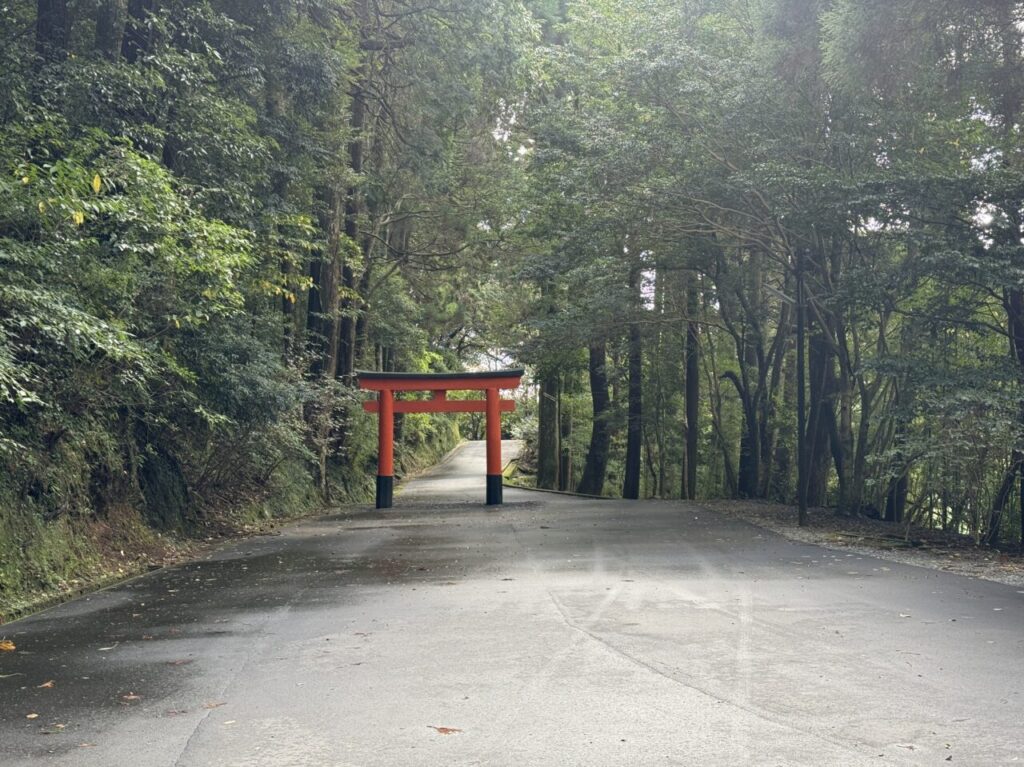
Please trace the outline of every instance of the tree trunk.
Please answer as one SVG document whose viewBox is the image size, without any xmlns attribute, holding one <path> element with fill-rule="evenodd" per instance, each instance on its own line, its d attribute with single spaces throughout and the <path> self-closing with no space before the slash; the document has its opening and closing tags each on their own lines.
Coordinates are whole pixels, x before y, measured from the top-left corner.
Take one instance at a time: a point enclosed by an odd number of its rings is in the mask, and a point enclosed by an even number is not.
<svg viewBox="0 0 1024 767">
<path fill-rule="evenodd" d="M 884 517 L 885 521 L 899 524 L 903 522 L 908 492 L 908 473 L 905 466 L 900 466 L 903 470 L 890 483 L 888 492 L 886 496 L 886 505 Z M 897 453 L 896 461 L 902 464 L 902 456 Z"/>
<path fill-rule="evenodd" d="M 342 257 L 341 250 L 341 235 L 342 203 L 339 193 L 331 188 L 323 193 L 327 197 L 325 210 L 321 215 L 320 225 L 326 241 L 324 250 L 319 261 L 311 266 L 311 276 L 313 280 L 308 311 L 309 343 L 315 352 L 312 367 L 314 373 L 331 379 L 337 375 L 340 326 L 339 315 L 339 287 Z"/>
<path fill-rule="evenodd" d="M 998 546 L 1002 525 L 1002 517 L 1013 489 L 1017 475 L 1020 470 L 1022 461 L 1024 457 L 1021 452 L 1016 450 L 1012 453 L 1010 465 L 1005 474 L 993 502 L 985 537 L 985 543 L 990 546 Z"/>
<path fill-rule="evenodd" d="M 96 24 L 94 40 L 94 47 L 102 56 L 111 61 L 116 60 L 120 53 L 123 40 L 127 7 L 126 0 L 100 0 L 96 8 L 95 17 Z"/>
<path fill-rule="evenodd" d="M 797 453 L 796 490 L 798 510 L 798 525 L 804 528 L 808 523 L 808 464 L 806 389 L 807 391 L 806 360 L 806 327 L 807 313 L 805 261 L 805 251 L 800 247 L 796 253 L 796 288 L 797 292 L 796 307 L 796 367 L 795 371 L 797 423 Z"/>
<path fill-rule="evenodd" d="M 322 292 L 323 260 L 321 252 L 321 257 L 313 257 L 310 261 L 309 268 L 310 288 L 308 292 L 306 311 L 306 347 L 312 356 L 311 371 L 316 374 L 322 370 L 322 337 L 320 333 L 320 324 L 323 311 Z"/>
<path fill-rule="evenodd" d="M 854 454 L 852 475 L 853 491 L 857 499 L 858 513 L 865 508 L 865 492 L 868 464 L 868 450 L 870 431 L 874 410 L 874 404 L 878 389 L 877 384 L 869 386 L 863 380 L 863 374 L 859 374 L 861 377 L 858 385 L 860 390 L 860 407 L 858 432 Z M 884 326 L 880 332 L 884 333 Z"/>
<path fill-rule="evenodd" d="M 740 396 L 744 427 L 740 439 L 739 462 L 738 491 L 739 496 L 745 498 L 756 497 L 759 486 L 760 452 L 761 441 L 759 423 L 755 406 L 750 400 L 750 393 L 744 390 L 737 377 L 730 372 L 727 377 L 734 383 Z"/>
<path fill-rule="evenodd" d="M 282 339 L 282 358 L 285 365 L 289 365 L 295 355 L 296 349 L 301 348 L 296 342 L 296 336 L 299 332 L 296 321 L 296 308 L 298 297 L 293 289 L 296 283 L 295 277 L 296 265 L 295 261 L 287 255 L 287 242 L 279 222 L 268 235 L 268 245 L 271 258 L 277 253 L 286 253 L 279 257 L 279 266 L 283 291 L 280 300 Z M 265 104 L 267 114 L 275 121 L 282 120 L 289 107 L 286 90 L 276 78 L 268 77 L 265 88 Z M 271 173 L 271 206 L 279 210 L 285 207 L 289 192 L 289 174 L 280 168 Z M 287 161 L 287 157 L 282 157 L 277 159 L 283 166 Z"/>
<path fill-rule="evenodd" d="M 592 432 L 584 470 L 577 492 L 595 495 L 602 495 L 605 478 L 611 437 L 608 420 L 610 415 L 610 402 L 606 363 L 606 346 L 604 341 L 590 346 L 589 351 L 589 377 L 593 411 Z"/>
<path fill-rule="evenodd" d="M 806 462 L 807 474 L 806 493 L 808 507 L 823 506 L 826 498 L 830 433 L 830 423 L 834 416 L 830 414 L 831 404 L 828 396 L 829 368 L 832 364 L 832 358 L 822 329 L 818 328 L 810 337 L 808 343 L 808 363 L 809 395 L 806 445 L 807 455 Z"/>
<path fill-rule="evenodd" d="M 293 282 L 294 264 L 288 259 L 282 259 L 279 264 L 285 288 L 285 292 L 281 297 L 282 345 L 282 359 L 285 365 L 289 364 L 294 356 L 296 345 L 295 341 L 296 331 L 296 296 L 290 292 L 287 286 Z"/>
<path fill-rule="evenodd" d="M 1004 291 L 1004 307 L 1007 315 L 1011 352 L 1018 365 L 1018 375 L 1024 384 L 1024 292 L 1018 288 L 1009 288 Z M 1021 490 L 1024 494 L 1024 454 L 1018 449 L 1013 449 L 1011 457 L 1011 464 L 993 503 L 987 540 L 990 545 L 995 545 L 999 538 L 1003 509 L 1008 501 L 1015 473 L 1019 472 L 1021 476 Z M 1020 403 L 1019 408 L 1018 423 L 1024 426 L 1024 403 Z M 1021 501 L 1022 515 L 1022 542 L 1024 542 L 1024 496 Z"/>
<path fill-rule="evenodd" d="M 36 52 L 43 62 L 49 63 L 63 60 L 67 55 L 70 30 L 70 20 L 67 0 L 37 0 L 37 8 L 35 46 Z"/>
<path fill-rule="evenodd" d="M 559 458 L 558 489 L 562 491 L 570 491 L 572 486 L 572 461 L 571 450 L 572 420 L 569 408 L 560 407 L 559 419 L 560 423 L 560 445 Z"/>
<path fill-rule="evenodd" d="M 627 499 L 638 499 L 640 495 L 640 483 L 642 467 L 642 435 L 643 429 L 642 386 L 642 333 L 638 318 L 634 316 L 629 327 L 628 362 L 628 374 L 627 441 L 622 496 Z M 630 271 L 630 290 L 636 304 L 639 305 L 640 269 L 637 264 Z"/>
<path fill-rule="evenodd" d="M 1019 26 L 1014 16 L 1016 3 L 1007 1 L 998 8 L 1003 63 L 997 74 L 1000 98 L 999 103 L 1006 146 L 1002 162 L 1008 166 L 1015 164 L 1016 130 L 1022 103 L 1021 82 L 1021 40 Z M 1017 363 L 1019 381 L 1024 385 L 1024 291 L 1015 285 L 1004 288 L 1003 303 L 1007 318 L 1011 353 Z M 1002 512 L 1012 490 L 1015 473 L 1021 472 L 1022 493 L 1024 490 L 1024 456 L 1018 446 L 1012 452 L 1010 466 L 993 503 L 987 540 L 992 546 L 999 541 Z M 998 239 L 1011 247 L 1017 248 L 1021 242 L 1022 228 L 1019 199 L 1011 198 L 1002 206 L 1009 222 Z M 1018 425 L 1024 429 L 1024 401 L 1018 405 Z M 1022 514 L 1024 514 L 1024 500 L 1022 500 Z M 1024 516 L 1022 516 L 1022 530 L 1024 530 Z"/>
<path fill-rule="evenodd" d="M 794 450 L 797 440 L 794 425 L 791 421 L 781 419 L 776 429 L 773 449 L 771 459 L 772 469 L 766 491 L 766 498 L 774 501 L 786 503 L 791 502 L 795 495 L 794 491 L 793 472 L 794 467 L 793 456 L 798 454 L 799 450 Z M 782 413 L 789 414 L 797 411 L 796 363 L 795 355 L 787 352 L 782 355 L 782 364 L 777 391 Z"/>
<path fill-rule="evenodd" d="M 537 487 L 545 489 L 555 489 L 558 483 L 560 451 L 560 378 L 556 371 L 548 371 L 541 377 L 539 393 L 538 460 Z"/>
<path fill-rule="evenodd" d="M 346 294 L 340 301 L 340 309 L 338 343 L 338 353 L 339 363 L 336 374 L 340 379 L 352 376 L 355 370 L 356 352 L 356 340 L 357 332 L 354 302 L 351 297 L 351 292 L 354 288 L 355 282 L 353 269 L 347 261 L 341 264 L 340 271 L 340 277 L 341 291 Z"/>
<path fill-rule="evenodd" d="M 777 416 L 779 400 L 783 400 L 787 391 L 786 383 L 785 366 L 788 358 L 787 351 L 792 330 L 792 306 L 784 301 L 781 305 L 776 333 L 766 361 L 767 366 L 766 389 L 761 397 L 762 471 L 759 497 L 764 498 L 774 497 L 773 486 L 778 484 L 776 478 L 780 469 L 776 461 L 780 454 L 778 449 L 780 429 Z"/>
<path fill-rule="evenodd" d="M 706 362 L 706 372 L 708 388 L 708 399 L 711 418 L 715 439 L 722 457 L 722 465 L 724 477 L 724 493 L 733 498 L 737 493 L 737 482 L 729 445 L 725 437 L 723 422 L 723 399 L 716 362 L 717 356 L 713 335 L 705 327 L 703 348 L 704 352 L 703 358 Z"/>
<path fill-rule="evenodd" d="M 341 301 L 339 365 L 338 375 L 344 377 L 353 374 L 356 360 L 356 338 L 357 334 L 355 308 L 351 295 L 355 288 L 355 275 L 350 260 L 345 258 L 341 270 L 342 286 L 347 295 Z M 367 76 L 364 65 L 357 74 L 356 83 L 352 91 L 349 124 L 353 136 L 348 146 L 349 156 L 349 165 L 354 177 L 358 179 L 364 168 L 364 131 L 366 119 L 365 80 Z M 346 195 L 344 232 L 351 245 L 360 241 L 360 225 L 359 218 L 362 211 L 362 192 L 357 184 L 349 188 Z"/>
<path fill-rule="evenodd" d="M 157 9 L 157 0 L 128 0 L 128 16 L 121 45 L 121 55 L 129 63 L 134 63 L 142 56 L 149 52 L 151 45 L 151 35 L 149 23 L 149 18 Z"/>
<path fill-rule="evenodd" d="M 343 259 L 341 244 L 341 235 L 340 220 L 341 202 L 337 193 L 332 191 L 332 202 L 327 223 L 328 243 L 326 264 L 327 270 L 322 286 L 324 291 L 323 306 L 325 322 L 322 326 L 324 334 L 325 344 L 323 363 L 323 373 L 326 378 L 336 377 L 339 363 L 338 350 L 338 340 L 340 329 L 339 310 L 340 312 L 339 276 Z"/>
<path fill-rule="evenodd" d="M 687 325 L 685 351 L 685 444 L 682 488 L 681 495 L 684 499 L 695 500 L 697 491 L 697 476 L 699 436 L 700 352 L 698 315 L 699 309 L 698 287 L 693 279 L 687 289 Z"/>
</svg>

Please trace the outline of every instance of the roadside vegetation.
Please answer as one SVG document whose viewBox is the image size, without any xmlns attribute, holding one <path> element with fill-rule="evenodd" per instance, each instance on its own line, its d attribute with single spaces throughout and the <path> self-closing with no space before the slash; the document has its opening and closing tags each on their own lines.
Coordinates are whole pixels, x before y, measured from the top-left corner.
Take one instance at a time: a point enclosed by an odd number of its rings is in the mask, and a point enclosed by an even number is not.
<svg viewBox="0 0 1024 767">
<path fill-rule="evenodd" d="M 538 371 L 541 391 L 535 456 L 539 484 L 633 497 L 747 498 L 834 508 L 840 513 L 922 525 L 993 546 L 1016 547 L 1022 537 L 1022 376 L 1024 372 L 1024 278 L 1021 110 L 1024 88 L 1022 3 L 831 0 L 714 0 L 626 2 L 565 3 L 544 55 L 549 95 L 530 110 L 527 231 L 535 240 L 526 262 L 535 281 L 531 336 L 522 350 Z"/>
<path fill-rule="evenodd" d="M 483 229 L 502 151 L 492 136 L 502 94 L 516 91 L 524 68 L 518 48 L 531 37 L 530 18 L 505 2 L 390 3 L 281 0 L 269 3 L 132 0 L 8 2 L 0 15 L 0 370 L 0 617 L 36 596 L 136 570 L 178 552 L 181 542 L 371 496 L 376 446 L 375 423 L 360 408 L 352 386 L 356 367 L 416 370 L 456 368 L 482 347 L 471 331 L 475 311 L 487 300 L 494 260 Z M 453 420 L 412 416 L 400 420 L 398 447 L 399 470 L 430 460 L 451 447 L 459 434 Z"/>
</svg>

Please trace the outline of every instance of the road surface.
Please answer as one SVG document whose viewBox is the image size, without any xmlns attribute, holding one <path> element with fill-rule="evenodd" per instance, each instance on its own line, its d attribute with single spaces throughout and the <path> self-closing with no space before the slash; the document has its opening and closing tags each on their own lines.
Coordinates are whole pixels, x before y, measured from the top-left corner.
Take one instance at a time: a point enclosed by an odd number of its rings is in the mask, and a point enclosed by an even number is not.
<svg viewBox="0 0 1024 767">
<path fill-rule="evenodd" d="M 203 561 L 162 571 L 0 628 L 19 650 L 0 654 L 0 764 L 120 767 L 496 765 L 754 765 L 1005 764 L 1024 760 L 1020 725 L 1024 684 L 1024 596 L 1011 587 L 799 544 L 692 504 L 588 500 L 508 489 L 501 510 L 484 508 L 484 445 L 472 442 L 432 473 L 403 486 L 392 511 L 357 510 L 292 526 L 279 535 L 236 542 Z"/>
</svg>

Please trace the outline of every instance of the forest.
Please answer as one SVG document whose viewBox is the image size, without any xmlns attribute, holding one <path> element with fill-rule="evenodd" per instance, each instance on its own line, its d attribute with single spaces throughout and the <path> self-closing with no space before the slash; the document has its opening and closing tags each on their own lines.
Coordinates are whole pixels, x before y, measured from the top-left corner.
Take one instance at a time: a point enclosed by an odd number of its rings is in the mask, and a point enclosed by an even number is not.
<svg viewBox="0 0 1024 767">
<path fill-rule="evenodd" d="M 505 429 L 527 443 L 523 464 L 536 486 L 633 499 L 758 498 L 792 505 L 801 518 L 821 507 L 970 536 L 980 545 L 1016 549 L 1024 536 L 1024 2 L 988 0 L 9 0 L 0 14 L 0 614 L 38 591 L 67 591 L 100 575 L 136 572 L 170 545 L 372 497 L 377 425 L 361 408 L 356 370 L 428 372 L 525 366 L 529 383 Z M 469 418 L 407 414 L 395 425 L 399 471 L 413 471 L 481 428 Z"/>
</svg>

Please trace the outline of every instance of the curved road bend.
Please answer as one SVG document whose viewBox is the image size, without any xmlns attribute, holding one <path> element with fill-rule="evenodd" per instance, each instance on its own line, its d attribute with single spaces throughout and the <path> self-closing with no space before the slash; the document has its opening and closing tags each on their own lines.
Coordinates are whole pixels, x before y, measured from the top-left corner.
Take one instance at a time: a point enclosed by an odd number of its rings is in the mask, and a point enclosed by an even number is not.
<svg viewBox="0 0 1024 767">
<path fill-rule="evenodd" d="M 60 765 L 116 767 L 498 765 L 624 765 L 992 765 L 1023 761 L 1024 597 L 1015 588 L 795 543 L 688 503 L 594 501 L 508 489 L 500 511 L 483 507 L 483 445 L 472 442 L 434 471 L 403 486 L 393 510 L 349 512 L 292 526 L 280 535 L 233 543 L 206 560 L 163 571 L 2 627 L 19 651 L 0 654 L 0 765 Z"/>
</svg>

